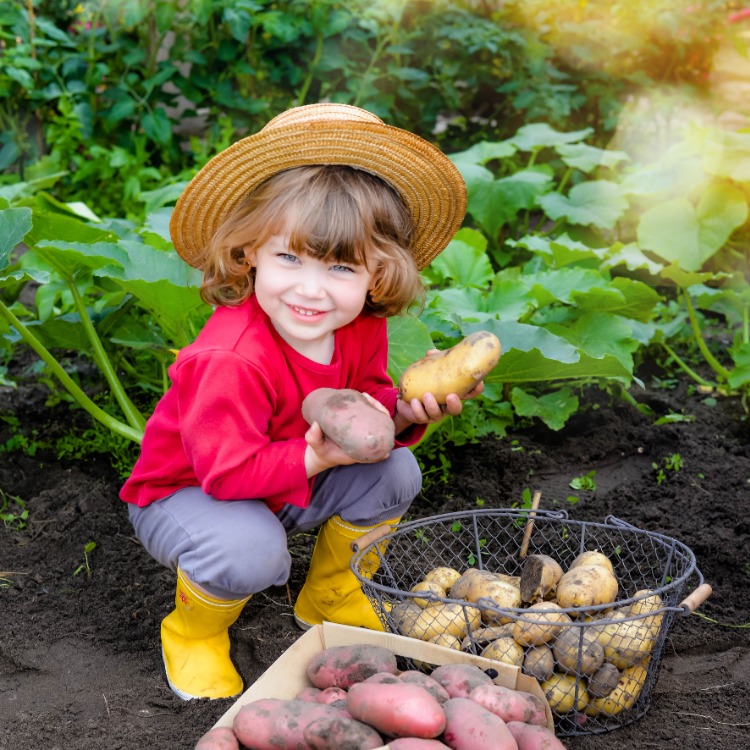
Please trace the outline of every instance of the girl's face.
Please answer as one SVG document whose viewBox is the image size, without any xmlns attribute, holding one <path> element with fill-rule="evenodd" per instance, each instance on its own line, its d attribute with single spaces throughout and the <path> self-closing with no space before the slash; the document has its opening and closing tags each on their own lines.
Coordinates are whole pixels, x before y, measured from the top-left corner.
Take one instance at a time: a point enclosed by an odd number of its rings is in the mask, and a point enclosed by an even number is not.
<svg viewBox="0 0 750 750">
<path fill-rule="evenodd" d="M 373 287 L 373 275 L 365 266 L 322 261 L 305 254 L 299 255 L 290 249 L 285 236 L 275 235 L 254 251 L 246 247 L 246 253 L 251 264 L 255 269 L 254 291 L 259 304 L 271 320 L 277 332 L 294 349 L 310 359 L 325 364 L 330 363 L 334 348 L 334 331 L 355 319 L 363 309 L 368 291 Z"/>
</svg>

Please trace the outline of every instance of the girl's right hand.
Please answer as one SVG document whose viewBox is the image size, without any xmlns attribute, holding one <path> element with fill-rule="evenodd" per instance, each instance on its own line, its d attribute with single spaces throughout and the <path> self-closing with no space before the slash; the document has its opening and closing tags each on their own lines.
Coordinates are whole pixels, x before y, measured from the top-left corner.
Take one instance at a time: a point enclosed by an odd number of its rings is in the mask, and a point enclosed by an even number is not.
<svg viewBox="0 0 750 750">
<path fill-rule="evenodd" d="M 313 422 L 305 434 L 305 439 L 307 443 L 304 459 L 306 471 L 309 478 L 327 469 L 340 465 L 350 465 L 358 462 L 343 451 L 338 445 L 324 435 L 322 430 L 317 422 Z"/>
</svg>

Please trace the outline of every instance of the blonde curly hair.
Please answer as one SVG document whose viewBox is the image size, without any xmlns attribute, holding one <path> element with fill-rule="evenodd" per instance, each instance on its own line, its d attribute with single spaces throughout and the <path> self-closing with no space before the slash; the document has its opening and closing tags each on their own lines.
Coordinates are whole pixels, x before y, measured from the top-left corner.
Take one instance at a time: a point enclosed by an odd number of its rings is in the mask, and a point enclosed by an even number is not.
<svg viewBox="0 0 750 750">
<path fill-rule="evenodd" d="M 254 271 L 248 263 L 245 251 L 260 247 L 274 235 L 284 234 L 293 252 L 340 263 L 364 265 L 373 273 L 375 284 L 366 301 L 365 310 L 386 317 L 405 312 L 412 303 L 423 301 L 424 287 L 412 254 L 413 223 L 409 212 L 397 192 L 377 176 L 348 166 L 320 165 L 293 168 L 274 175 L 254 190 L 216 232 L 207 249 L 201 295 L 209 305 L 239 305 L 253 293 Z"/>
</svg>

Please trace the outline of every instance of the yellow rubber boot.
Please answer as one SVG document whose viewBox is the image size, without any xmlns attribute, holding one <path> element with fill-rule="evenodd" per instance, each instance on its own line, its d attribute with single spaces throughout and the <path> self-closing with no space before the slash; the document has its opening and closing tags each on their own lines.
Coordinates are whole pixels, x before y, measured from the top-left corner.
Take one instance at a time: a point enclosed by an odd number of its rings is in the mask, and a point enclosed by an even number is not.
<svg viewBox="0 0 750 750">
<path fill-rule="evenodd" d="M 295 620 L 298 626 L 305 630 L 324 621 L 382 631 L 384 627 L 369 600 L 362 590 L 359 581 L 350 568 L 352 553 L 350 543 L 383 523 L 394 525 L 401 519 L 388 520 L 370 527 L 355 526 L 346 522 L 339 516 L 332 516 L 320 529 L 313 552 L 305 584 L 301 590 L 294 607 Z M 361 571 L 371 578 L 379 567 L 381 561 L 374 547 L 362 561 Z M 386 542 L 378 546 L 384 551 Z"/>
<path fill-rule="evenodd" d="M 178 568 L 175 608 L 161 623 L 162 650 L 167 680 L 172 691 L 184 700 L 203 698 L 217 699 L 235 696 L 242 692 L 243 683 L 230 658 L 230 644 L 228 629 L 237 619 L 250 597 L 240 600 L 223 600 L 214 598 L 199 589 Z"/>
</svg>

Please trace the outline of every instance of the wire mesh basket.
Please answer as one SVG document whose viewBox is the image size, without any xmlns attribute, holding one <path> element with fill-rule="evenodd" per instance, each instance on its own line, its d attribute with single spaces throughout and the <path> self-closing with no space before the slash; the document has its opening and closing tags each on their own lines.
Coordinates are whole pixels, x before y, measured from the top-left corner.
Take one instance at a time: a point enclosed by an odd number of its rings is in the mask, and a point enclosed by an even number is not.
<svg viewBox="0 0 750 750">
<path fill-rule="evenodd" d="M 552 709 L 557 735 L 566 736 L 607 732 L 638 720 L 648 710 L 669 629 L 676 613 L 689 615 L 712 591 L 704 582 L 691 549 L 675 539 L 635 527 L 611 515 L 600 523 L 571 520 L 565 511 L 514 509 L 484 509 L 429 517 L 372 533 L 353 546 L 352 568 L 387 631 L 431 641 L 516 665 L 539 680 Z M 564 572 L 585 551 L 599 551 L 610 561 L 618 587 L 617 599 L 604 603 L 560 608 L 549 595 L 532 605 L 516 597 L 509 601 L 499 595 L 463 598 L 451 597 L 452 589 L 423 586 L 426 574 L 441 567 L 519 586 L 525 565 L 542 557 L 555 559 Z M 683 596 L 690 577 L 695 576 L 699 586 L 687 597 Z"/>
</svg>

